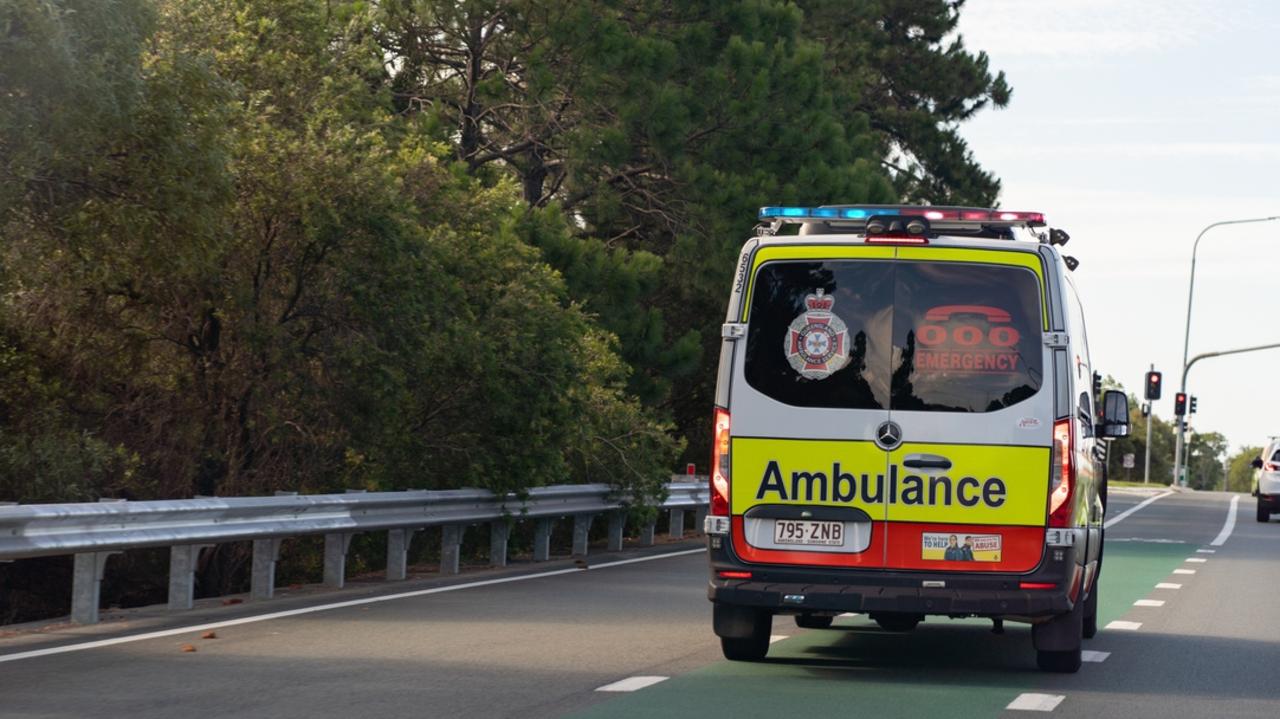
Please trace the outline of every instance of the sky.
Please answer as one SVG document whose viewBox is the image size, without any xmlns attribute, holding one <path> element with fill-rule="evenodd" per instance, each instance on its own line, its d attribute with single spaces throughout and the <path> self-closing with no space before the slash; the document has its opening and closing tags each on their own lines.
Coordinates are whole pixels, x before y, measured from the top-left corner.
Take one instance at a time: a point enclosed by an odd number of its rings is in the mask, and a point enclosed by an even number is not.
<svg viewBox="0 0 1280 719">
<path fill-rule="evenodd" d="M 1080 260 L 1074 277 L 1084 305 L 1094 368 L 1138 393 L 1151 363 L 1164 373 L 1164 392 L 1154 411 L 1170 419 L 1181 369 L 1191 255 L 1196 236 L 1212 222 L 1280 215 L 1280 4 L 1272 1 L 1102 0 L 969 0 L 962 10 L 959 31 L 967 48 L 988 53 L 992 70 L 1003 70 L 1015 91 L 1004 110 L 984 110 L 960 128 L 979 163 L 1002 179 L 1002 208 L 1044 212 L 1049 223 L 1072 235 L 1063 252 Z M 1199 244 L 1189 355 L 1280 342 L 1280 220 L 1210 229 Z M 1199 398 L 1193 428 L 1224 433 L 1233 447 L 1260 445 L 1280 429 L 1280 355 L 1280 349 L 1199 361 L 1188 376 L 1188 392 Z"/>
</svg>

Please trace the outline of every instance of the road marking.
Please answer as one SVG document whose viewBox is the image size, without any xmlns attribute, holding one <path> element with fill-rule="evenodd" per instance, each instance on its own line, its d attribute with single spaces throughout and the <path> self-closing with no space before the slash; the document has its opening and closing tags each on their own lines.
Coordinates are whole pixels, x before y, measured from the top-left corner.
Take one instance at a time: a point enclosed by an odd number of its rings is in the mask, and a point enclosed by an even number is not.
<svg viewBox="0 0 1280 719">
<path fill-rule="evenodd" d="M 1081 658 L 1083 662 L 1093 662 L 1100 663 L 1105 661 L 1110 656 L 1110 652 L 1087 650 L 1083 650 L 1081 653 Z"/>
<path fill-rule="evenodd" d="M 1022 693 L 1006 706 L 1006 710 L 1037 711 L 1048 712 L 1052 711 L 1064 700 L 1065 696 L 1036 693 Z"/>
<path fill-rule="evenodd" d="M 1194 557 L 1190 557 L 1184 560 L 1184 561 L 1188 563 L 1206 563 L 1208 560 L 1205 558 Z"/>
<path fill-rule="evenodd" d="M 856 617 L 859 615 L 856 613 L 845 612 L 838 615 L 837 614 L 837 618 L 851 618 Z"/>
<path fill-rule="evenodd" d="M 600 692 L 631 692 L 651 686 L 666 680 L 670 677 L 664 676 L 635 676 L 621 680 L 596 688 L 595 691 Z"/>
<path fill-rule="evenodd" d="M 771 644 L 787 639 L 790 635 L 771 635 L 769 642 Z"/>
<path fill-rule="evenodd" d="M 0 663 L 73 652 L 228 627 L 310 614 L 332 610 L 482 587 L 597 570 L 617 566 L 706 552 L 704 548 L 656 554 L 644 557 L 603 563 L 591 566 L 585 570 L 578 567 L 509 577 L 505 577 L 337 602 L 183 627 L 99 640 L 0 655 Z"/>
<path fill-rule="evenodd" d="M 1130 542 L 1141 543 L 1164 544 L 1186 544 L 1187 542 L 1183 540 L 1178 540 L 1162 538 L 1117 537 L 1116 538 L 1109 537 L 1105 538 L 1107 542 Z"/>
<path fill-rule="evenodd" d="M 1196 574 L 1196 570 L 1192 569 L 1174 569 L 1172 574 L 1188 575 L 1192 575 Z"/>
<path fill-rule="evenodd" d="M 1166 583 L 1162 582 L 1155 585 L 1155 589 L 1170 589 L 1174 590 L 1182 588 L 1182 584 L 1176 583 Z"/>
<path fill-rule="evenodd" d="M 1232 499 L 1223 528 L 1217 537 L 1211 542 L 1211 546 L 1220 546 L 1225 543 L 1232 533 L 1235 526 L 1236 520 L 1237 509 L 1241 495 L 1236 494 Z"/>
<path fill-rule="evenodd" d="M 1165 605 L 1165 600 L 1140 599 L 1134 602 L 1134 606 L 1143 607 L 1161 607 Z"/>
<path fill-rule="evenodd" d="M 1210 549 L 1206 549 L 1202 548 L 1200 549 L 1196 549 L 1197 553 L 1212 554 L 1216 553 L 1216 550 Z"/>
<path fill-rule="evenodd" d="M 1142 626 L 1142 622 L 1135 622 L 1119 620 L 1114 620 L 1107 624 L 1105 629 L 1112 630 L 1137 631 Z"/>
<path fill-rule="evenodd" d="M 1148 505 L 1160 499 L 1175 494 L 1171 491 L 1167 491 L 1153 496 L 1132 507 L 1104 523 L 1104 528 L 1110 528 L 1132 514 L 1144 508 Z"/>
</svg>

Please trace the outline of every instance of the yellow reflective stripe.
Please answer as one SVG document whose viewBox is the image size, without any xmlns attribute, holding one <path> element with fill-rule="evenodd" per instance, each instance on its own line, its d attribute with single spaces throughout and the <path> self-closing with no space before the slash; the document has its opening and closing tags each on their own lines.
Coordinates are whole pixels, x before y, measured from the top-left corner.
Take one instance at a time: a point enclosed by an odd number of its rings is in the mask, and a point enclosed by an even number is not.
<svg viewBox="0 0 1280 719">
<path fill-rule="evenodd" d="M 873 520 L 930 523 L 1017 526 L 1045 526 L 1050 462 L 1050 447 L 982 445 L 906 444 L 888 454 L 870 441 L 811 440 L 737 437 L 732 439 L 731 513 L 739 516 L 755 506 L 770 504 L 851 507 L 865 511 Z M 951 469 L 911 469 L 902 464 L 908 454 L 927 454 L 945 457 L 952 463 Z"/>
<path fill-rule="evenodd" d="M 741 321 L 746 321 L 758 268 L 766 262 L 780 260 L 874 259 L 894 259 L 896 248 L 889 246 L 859 245 L 777 245 L 763 247 L 756 252 L 751 269 L 749 282 L 741 306 Z"/>
<path fill-rule="evenodd" d="M 1028 268 L 1035 273 L 1041 285 L 1042 313 L 1042 328 L 1047 331 L 1049 326 L 1049 315 L 1047 307 L 1047 286 L 1044 275 L 1043 265 L 1039 254 L 1014 250 L 1010 251 L 943 247 L 899 247 L 897 259 L 927 261 L 945 261 L 1018 266 Z"/>
</svg>

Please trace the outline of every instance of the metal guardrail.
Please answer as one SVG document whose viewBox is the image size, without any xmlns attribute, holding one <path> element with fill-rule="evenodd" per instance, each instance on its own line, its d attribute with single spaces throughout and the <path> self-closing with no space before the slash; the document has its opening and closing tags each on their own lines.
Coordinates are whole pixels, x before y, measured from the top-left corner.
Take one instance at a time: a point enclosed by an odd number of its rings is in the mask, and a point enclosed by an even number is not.
<svg viewBox="0 0 1280 719">
<path fill-rule="evenodd" d="M 406 579 L 408 552 L 413 534 L 429 527 L 442 527 L 441 574 L 456 574 L 459 570 L 462 531 L 467 525 L 490 524 L 490 565 L 505 566 L 511 526 L 514 521 L 535 520 L 533 561 L 548 561 L 553 523 L 556 518 L 573 517 L 573 554 L 586 555 L 590 527 L 596 515 L 608 516 L 608 550 L 621 550 L 626 516 L 624 501 L 608 485 L 560 485 L 531 489 L 526 499 L 474 489 L 307 495 L 285 494 L 269 497 L 205 498 L 133 502 L 104 500 L 98 503 L 41 504 L 0 506 L 0 561 L 71 554 L 75 555 L 71 620 L 85 625 L 98 622 L 100 586 L 109 557 L 129 549 L 170 546 L 168 606 L 173 611 L 193 608 L 195 572 L 200 551 L 219 543 L 252 540 L 251 598 L 272 598 L 281 542 L 290 537 L 324 535 L 324 584 L 338 588 L 344 586 L 346 553 L 355 533 L 388 531 L 387 580 Z M 661 508 L 670 511 L 671 536 L 683 537 L 685 511 L 695 511 L 699 529 L 710 499 L 706 477 L 675 476 Z M 641 544 L 653 545 L 655 527 L 653 523 L 641 528 Z"/>
</svg>

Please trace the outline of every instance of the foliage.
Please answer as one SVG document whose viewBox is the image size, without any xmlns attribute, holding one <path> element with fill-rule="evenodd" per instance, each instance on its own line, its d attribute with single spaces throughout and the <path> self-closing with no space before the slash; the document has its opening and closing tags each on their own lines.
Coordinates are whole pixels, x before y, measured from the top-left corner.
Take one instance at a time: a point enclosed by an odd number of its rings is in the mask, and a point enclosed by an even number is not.
<svg viewBox="0 0 1280 719">
<path fill-rule="evenodd" d="M 1229 491 L 1238 492 L 1252 492 L 1255 488 L 1257 472 L 1252 466 L 1252 462 L 1259 457 L 1264 448 L 1260 446 L 1244 446 L 1228 459 L 1228 473 Z"/>
</svg>

